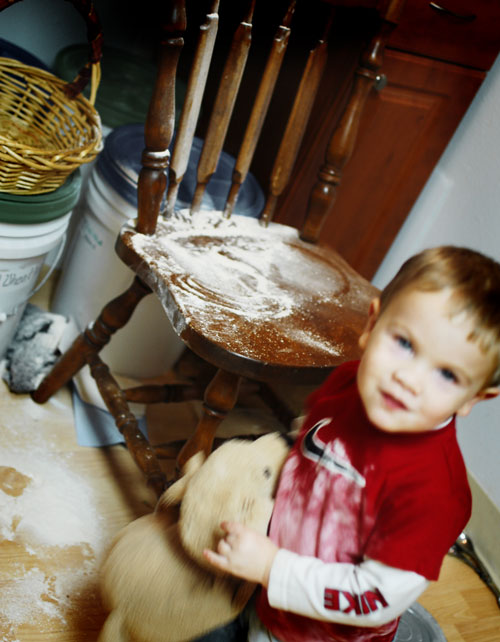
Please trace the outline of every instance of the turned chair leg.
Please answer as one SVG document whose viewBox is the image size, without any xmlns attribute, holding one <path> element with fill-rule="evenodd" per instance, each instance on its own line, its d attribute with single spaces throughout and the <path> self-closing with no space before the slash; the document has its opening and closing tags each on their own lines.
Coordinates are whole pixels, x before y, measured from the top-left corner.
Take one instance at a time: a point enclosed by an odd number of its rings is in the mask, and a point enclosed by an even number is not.
<svg viewBox="0 0 500 642">
<path fill-rule="evenodd" d="M 205 391 L 202 414 L 194 433 L 183 447 L 177 458 L 177 465 L 180 471 L 191 456 L 200 451 L 204 451 L 207 456 L 211 451 L 216 431 L 219 425 L 236 404 L 241 378 L 237 375 L 219 369 Z"/>
<path fill-rule="evenodd" d="M 44 403 L 76 374 L 87 362 L 90 355 L 98 353 L 109 341 L 112 335 L 126 324 L 140 301 L 152 291 L 136 276 L 130 287 L 123 293 L 108 303 L 102 310 L 97 320 L 88 326 L 86 330 L 76 338 L 72 345 L 62 356 L 43 380 L 35 391 L 30 394 L 36 403 Z"/>
<path fill-rule="evenodd" d="M 95 381 L 108 410 L 114 418 L 117 428 L 123 436 L 128 449 L 139 468 L 145 474 L 147 484 L 159 497 L 167 486 L 167 479 L 160 467 L 155 451 L 140 430 L 136 418 L 129 408 L 125 395 L 114 378 L 111 374 L 107 365 L 103 363 L 97 354 L 90 354 L 87 359 L 91 374 Z"/>
</svg>

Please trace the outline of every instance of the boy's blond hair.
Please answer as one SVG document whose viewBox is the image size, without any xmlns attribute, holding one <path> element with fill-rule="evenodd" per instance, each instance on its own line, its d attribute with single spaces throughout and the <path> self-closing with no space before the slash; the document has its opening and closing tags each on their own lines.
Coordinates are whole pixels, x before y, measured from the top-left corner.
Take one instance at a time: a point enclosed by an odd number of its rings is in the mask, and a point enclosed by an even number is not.
<svg viewBox="0 0 500 642">
<path fill-rule="evenodd" d="M 425 250 L 407 260 L 395 276 L 382 292 L 380 298 L 380 314 L 397 293 L 408 287 L 424 291 L 437 291 L 447 288 L 451 289 L 453 306 L 450 312 L 452 316 L 464 312 L 474 320 L 475 328 L 468 339 L 477 340 L 482 350 L 493 355 L 495 359 L 495 366 L 490 381 L 485 385 L 500 385 L 500 263 L 476 251 L 467 248 L 451 246 L 442 246 Z"/>
</svg>

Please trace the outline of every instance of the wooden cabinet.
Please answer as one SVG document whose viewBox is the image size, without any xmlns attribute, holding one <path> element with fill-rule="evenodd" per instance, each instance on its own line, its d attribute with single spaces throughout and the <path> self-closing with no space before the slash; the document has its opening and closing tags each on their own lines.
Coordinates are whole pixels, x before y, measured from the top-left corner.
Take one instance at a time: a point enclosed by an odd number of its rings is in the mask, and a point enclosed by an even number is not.
<svg viewBox="0 0 500 642">
<path fill-rule="evenodd" d="M 387 78 L 387 87 L 372 93 L 367 103 L 355 151 L 345 170 L 338 191 L 334 213 L 323 227 L 321 241 L 337 249 L 349 263 L 367 277 L 372 277 L 466 111 L 500 49 L 500 3 L 488 0 L 463 1 L 443 0 L 446 11 L 431 7 L 437 3 L 408 0 L 400 24 L 394 33 L 386 50 L 383 71 Z M 322 164 L 328 138 L 337 121 L 342 103 L 339 93 L 342 83 L 341 75 L 349 71 L 345 64 L 337 65 L 332 51 L 320 98 L 314 111 L 290 187 L 281 200 L 276 219 L 299 227 L 309 191 Z"/>
<path fill-rule="evenodd" d="M 483 70 L 489 69 L 497 56 L 500 44 L 500 3 L 496 0 L 443 0 L 436 2 L 417 0 L 407 0 L 404 11 L 398 26 L 391 37 L 389 46 L 409 52 Z"/>
</svg>

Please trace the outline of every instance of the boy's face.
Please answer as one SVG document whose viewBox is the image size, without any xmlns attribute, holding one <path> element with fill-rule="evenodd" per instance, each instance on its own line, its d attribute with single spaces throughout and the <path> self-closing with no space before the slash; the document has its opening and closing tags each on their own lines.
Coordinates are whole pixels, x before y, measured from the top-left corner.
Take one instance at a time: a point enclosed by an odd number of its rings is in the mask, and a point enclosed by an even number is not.
<svg viewBox="0 0 500 642">
<path fill-rule="evenodd" d="M 466 340 L 474 326 L 473 321 L 463 314 L 450 318 L 449 291 L 425 292 L 408 288 L 396 295 L 380 316 L 378 299 L 372 302 L 368 324 L 360 340 L 360 345 L 364 351 L 358 373 L 358 388 L 368 417 L 379 429 L 389 432 L 411 433 L 431 431 L 455 414 L 466 416 L 475 402 L 498 395 L 499 388 L 483 388 L 494 366 L 493 357 L 484 353 L 477 342 Z"/>
</svg>

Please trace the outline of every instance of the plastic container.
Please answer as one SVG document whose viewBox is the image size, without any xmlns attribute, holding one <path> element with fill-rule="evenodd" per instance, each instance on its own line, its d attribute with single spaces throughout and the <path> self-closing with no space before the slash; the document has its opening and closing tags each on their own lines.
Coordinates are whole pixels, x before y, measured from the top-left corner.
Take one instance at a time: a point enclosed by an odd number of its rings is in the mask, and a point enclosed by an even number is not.
<svg viewBox="0 0 500 642">
<path fill-rule="evenodd" d="M 72 317 L 80 331 L 96 318 L 105 304 L 126 289 L 132 281 L 133 273 L 117 256 L 114 250 L 115 241 L 121 227 L 127 220 L 137 216 L 137 185 L 144 145 L 143 124 L 123 126 L 112 131 L 107 137 L 104 149 L 90 175 L 79 208 L 80 219 L 63 263 L 62 273 L 52 301 L 52 311 Z M 177 336 L 156 296 L 152 295 L 142 300 L 127 325 L 116 333 L 111 341 L 101 352 L 103 359 L 115 373 L 136 378 L 145 378 L 159 375 L 171 368 L 185 346 Z M 202 207 L 213 207 L 223 201 L 229 187 L 234 158 L 224 154 L 219 163 L 215 180 L 210 183 Z M 242 187 L 236 209 L 239 213 L 256 216 L 264 204 L 264 196 L 254 177 L 250 176 Z M 186 176 L 179 191 L 179 198 L 189 200 L 189 195 L 194 192 L 196 182 L 194 160 L 201 150 L 201 141 L 195 140 L 195 147 Z"/>
<path fill-rule="evenodd" d="M 104 148 L 98 158 L 96 165 L 101 178 L 115 190 L 121 199 L 135 208 L 132 217 L 136 217 L 138 176 L 141 169 L 141 158 L 144 147 L 144 126 L 138 123 L 120 127 L 112 131 L 107 137 Z M 202 209 L 223 209 L 230 186 L 235 158 L 222 151 L 215 173 L 209 182 L 202 201 Z M 254 217 L 259 215 L 265 204 L 265 196 L 253 174 L 248 174 L 239 194 L 234 211 L 239 214 Z M 203 143 L 202 139 L 194 138 L 187 169 L 179 189 L 176 209 L 180 209 L 190 203 L 196 187 L 196 170 Z M 122 205 L 116 209 L 122 210 Z"/>
<path fill-rule="evenodd" d="M 144 55 L 133 54 L 127 51 L 111 47 L 103 46 L 101 65 L 102 76 L 95 105 L 100 114 L 103 125 L 111 129 L 127 124 L 145 122 L 152 92 L 155 82 L 157 67 L 153 60 Z M 71 81 L 88 60 L 88 43 L 71 45 L 59 51 L 54 61 L 53 70 L 56 75 L 67 81 Z M 184 99 L 185 87 L 180 81 L 176 90 L 178 105 Z M 84 95 L 88 95 L 88 90 L 84 90 Z"/>
<path fill-rule="evenodd" d="M 49 68 L 37 57 L 32 54 L 28 51 L 0 37 L 0 57 L 7 57 L 15 59 L 32 66 L 49 71 Z"/>
<path fill-rule="evenodd" d="M 108 184 L 94 168 L 88 180 L 85 200 L 81 219 L 63 264 L 61 276 L 56 288 L 51 307 L 52 311 L 72 318 L 80 332 L 96 317 L 107 302 L 124 291 L 132 283 L 133 273 L 115 254 L 114 245 L 121 225 L 128 219 L 136 216 L 136 209 Z M 155 296 L 151 295 L 142 300 L 127 325 L 115 334 L 112 340 L 101 352 L 102 358 L 114 373 L 136 378 L 152 377 L 163 373 L 171 367 L 183 349 L 183 344 L 174 331 L 161 305 Z"/>
<path fill-rule="evenodd" d="M 108 136 L 105 145 L 106 153 L 100 156 L 98 162 L 89 175 L 84 195 L 79 204 L 80 219 L 63 262 L 61 275 L 55 291 L 51 306 L 52 311 L 72 318 L 80 332 L 96 318 L 105 304 L 126 289 L 132 283 L 133 273 L 116 255 L 114 247 L 120 228 L 127 219 L 137 216 L 137 208 L 133 201 L 137 199 L 137 188 L 134 184 L 134 170 L 130 168 L 136 161 L 130 159 L 130 141 L 122 150 L 116 136 L 117 129 Z M 127 325 L 115 334 L 112 340 L 101 352 L 101 356 L 114 373 L 136 378 L 145 378 L 160 375 L 169 369 L 183 350 L 184 345 L 175 333 L 160 303 L 153 294 L 141 301 Z M 141 134 L 139 158 L 144 145 Z"/>
<path fill-rule="evenodd" d="M 15 333 L 18 324 L 28 300 L 47 280 L 56 264 L 64 246 L 65 238 L 73 207 L 79 196 L 81 181 L 80 173 L 76 172 L 58 189 L 48 194 L 23 196 L 0 193 L 0 357 L 3 357 Z M 40 272 L 47 258 L 52 253 L 53 259 L 51 267 L 41 282 L 37 283 Z"/>
</svg>

